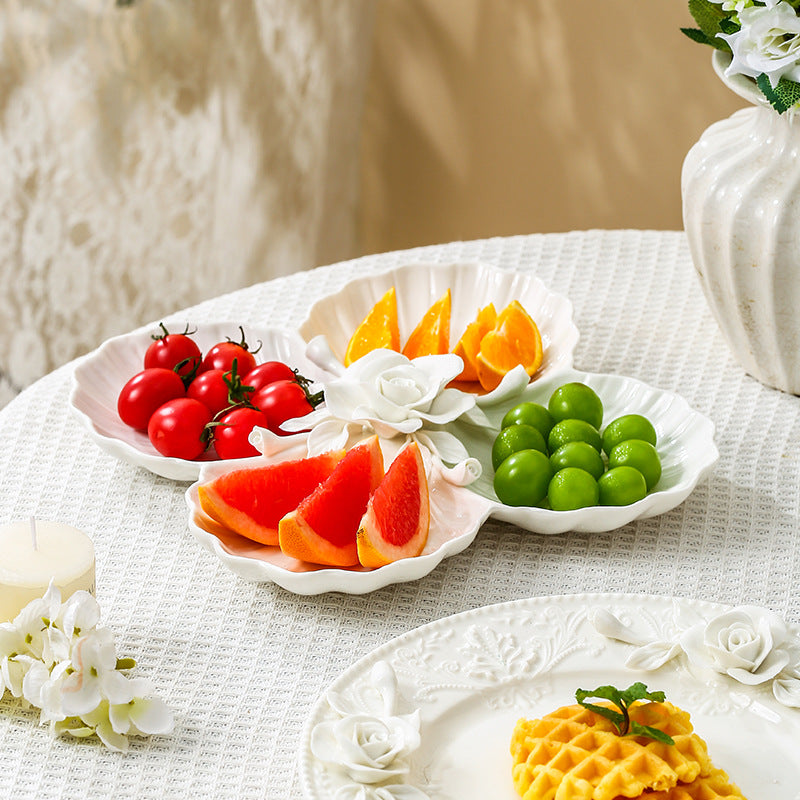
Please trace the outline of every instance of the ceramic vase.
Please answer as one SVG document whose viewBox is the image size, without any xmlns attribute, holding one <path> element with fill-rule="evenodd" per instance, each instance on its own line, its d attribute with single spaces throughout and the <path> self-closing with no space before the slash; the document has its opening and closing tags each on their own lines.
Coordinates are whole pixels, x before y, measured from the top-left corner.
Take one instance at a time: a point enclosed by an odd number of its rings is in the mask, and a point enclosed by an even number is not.
<svg viewBox="0 0 800 800">
<path fill-rule="evenodd" d="M 749 374 L 768 386 L 800 395 L 800 115 L 790 110 L 781 115 L 771 108 L 751 78 L 723 75 L 731 56 L 715 51 L 713 58 L 714 69 L 728 86 L 752 105 L 709 127 L 685 157 L 682 174 L 683 221 L 693 262 L 701 281 L 705 297 L 734 356 Z"/>
</svg>

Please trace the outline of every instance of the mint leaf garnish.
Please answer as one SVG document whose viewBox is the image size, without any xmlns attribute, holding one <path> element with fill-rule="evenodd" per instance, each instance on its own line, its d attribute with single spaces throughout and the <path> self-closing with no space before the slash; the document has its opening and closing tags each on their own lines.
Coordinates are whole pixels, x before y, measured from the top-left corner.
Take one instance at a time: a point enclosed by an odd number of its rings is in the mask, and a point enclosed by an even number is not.
<svg viewBox="0 0 800 800">
<path fill-rule="evenodd" d="M 659 729 L 648 726 L 644 726 L 630 719 L 629 712 L 629 707 L 638 700 L 647 700 L 655 702 L 665 702 L 665 693 L 660 691 L 649 692 L 645 684 L 637 682 L 625 690 L 620 690 L 613 686 L 608 685 L 599 687 L 593 690 L 578 689 L 575 694 L 577 702 L 584 707 L 611 721 L 620 736 L 643 736 L 674 746 L 674 739 Z M 618 709 L 586 702 L 586 698 L 598 698 L 610 701 Z"/>
</svg>

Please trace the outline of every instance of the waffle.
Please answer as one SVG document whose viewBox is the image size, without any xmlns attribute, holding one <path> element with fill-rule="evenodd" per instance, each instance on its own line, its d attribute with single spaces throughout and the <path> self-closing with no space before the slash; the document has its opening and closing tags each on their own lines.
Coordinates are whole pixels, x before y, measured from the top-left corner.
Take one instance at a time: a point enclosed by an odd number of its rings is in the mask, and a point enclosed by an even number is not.
<svg viewBox="0 0 800 800">
<path fill-rule="evenodd" d="M 537 720 L 519 720 L 512 735 L 513 779 L 516 790 L 524 800 L 613 800 L 617 798 L 637 798 L 647 791 L 666 791 L 680 783 L 690 783 L 700 776 L 707 776 L 713 770 L 705 744 L 694 732 L 688 714 L 668 703 L 641 703 L 631 706 L 630 718 L 641 724 L 658 728 L 671 736 L 676 744 L 669 745 L 643 737 L 620 737 L 609 720 L 579 705 L 563 707 Z"/>
<path fill-rule="evenodd" d="M 714 768 L 708 776 L 698 778 L 687 784 L 680 784 L 666 791 L 648 792 L 643 793 L 637 800 L 745 800 L 738 787 L 731 783 L 723 770 Z"/>
</svg>

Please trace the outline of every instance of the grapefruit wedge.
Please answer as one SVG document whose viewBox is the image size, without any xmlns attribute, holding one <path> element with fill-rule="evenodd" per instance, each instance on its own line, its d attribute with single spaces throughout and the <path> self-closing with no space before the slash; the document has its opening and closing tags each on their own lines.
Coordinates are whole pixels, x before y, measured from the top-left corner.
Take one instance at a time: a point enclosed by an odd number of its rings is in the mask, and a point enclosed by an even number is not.
<svg viewBox="0 0 800 800">
<path fill-rule="evenodd" d="M 259 467 L 234 470 L 198 486 L 199 501 L 203 511 L 218 522 L 236 533 L 263 544 L 279 545 L 278 525 L 281 518 L 293 509 L 331 475 L 345 454 L 343 449 L 308 458 L 291 460 Z"/>
<path fill-rule="evenodd" d="M 365 567 L 376 568 L 403 558 L 419 556 L 427 541 L 430 524 L 429 493 L 423 460 L 417 444 L 413 442 L 404 447 L 390 465 L 384 478 L 371 497 L 357 533 L 358 560 Z"/>
<path fill-rule="evenodd" d="M 359 564 L 356 537 L 359 524 L 366 510 L 369 499 L 384 476 L 383 455 L 376 435 L 349 450 L 327 479 L 322 483 L 292 511 L 288 512 L 279 522 L 279 544 L 284 553 L 300 560 L 323 565 L 343 567 L 355 566 Z"/>
</svg>

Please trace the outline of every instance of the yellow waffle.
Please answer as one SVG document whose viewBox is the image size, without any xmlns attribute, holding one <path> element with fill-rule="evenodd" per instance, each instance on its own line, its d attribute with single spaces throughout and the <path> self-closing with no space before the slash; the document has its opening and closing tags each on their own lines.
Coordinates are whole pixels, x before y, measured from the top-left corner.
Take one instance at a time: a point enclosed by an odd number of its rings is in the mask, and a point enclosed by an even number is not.
<svg viewBox="0 0 800 800">
<path fill-rule="evenodd" d="M 630 718 L 641 724 L 658 728 L 672 737 L 676 744 L 668 745 L 643 737 L 620 737 L 609 720 L 579 705 L 563 707 L 537 720 L 519 720 L 512 735 L 513 779 L 516 790 L 524 800 L 613 800 L 617 798 L 637 798 L 648 790 L 664 791 L 680 782 L 690 783 L 700 776 L 708 775 L 712 769 L 705 743 L 694 733 L 688 714 L 669 703 L 638 703 L 630 707 Z"/>
<path fill-rule="evenodd" d="M 746 800 L 736 785 L 732 784 L 724 771 L 716 768 L 707 776 L 698 778 L 687 784 L 680 784 L 666 791 L 648 792 L 643 793 L 637 800 Z"/>
</svg>

